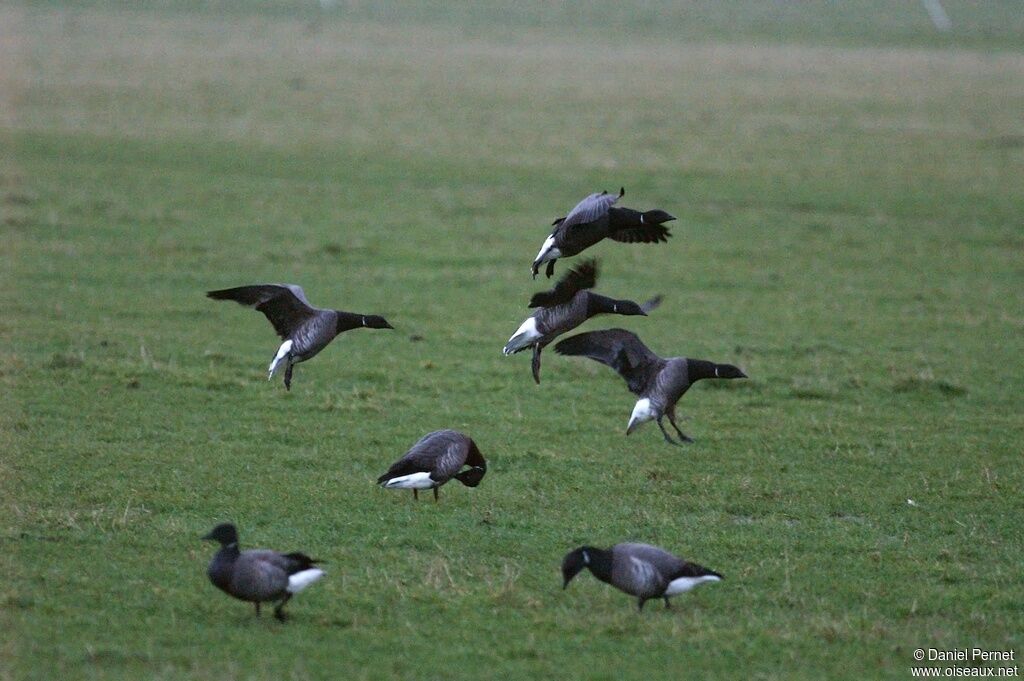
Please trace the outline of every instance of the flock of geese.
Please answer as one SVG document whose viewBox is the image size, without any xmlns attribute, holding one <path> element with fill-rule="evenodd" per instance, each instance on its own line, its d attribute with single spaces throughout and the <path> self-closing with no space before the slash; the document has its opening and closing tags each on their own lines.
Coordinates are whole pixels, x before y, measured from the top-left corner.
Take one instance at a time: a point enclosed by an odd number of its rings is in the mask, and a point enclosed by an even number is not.
<svg viewBox="0 0 1024 681">
<path fill-rule="evenodd" d="M 626 435 L 650 420 L 656 421 L 666 441 L 674 446 L 694 441 L 677 426 L 675 405 L 697 380 L 747 378 L 738 367 L 685 357 L 659 357 L 632 332 L 616 328 L 576 334 L 555 344 L 556 354 L 588 357 L 616 370 L 637 398 L 628 422 Z M 313 307 L 300 286 L 289 284 L 258 284 L 207 292 L 211 299 L 235 301 L 265 314 L 282 341 L 268 368 L 268 380 L 283 368 L 285 388 L 290 390 L 294 366 L 319 354 L 337 335 L 355 328 L 394 329 L 382 316 Z M 719 573 L 677 557 L 661 548 L 639 543 L 619 543 L 606 550 L 584 545 L 568 553 L 562 561 L 563 589 L 584 567 L 600 580 L 636 597 L 640 611 L 647 600 L 661 598 L 669 608 L 669 597 L 723 578 Z M 214 585 L 235 598 L 253 603 L 259 616 L 261 603 L 275 603 L 274 616 L 283 622 L 286 618 L 283 608 L 291 597 L 325 575 L 316 560 L 301 552 L 283 554 L 269 550 L 240 550 L 237 527 L 223 522 L 203 538 L 221 544 L 208 567 L 208 576 Z M 660 295 L 641 303 L 607 297 L 593 292 L 598 276 L 597 260 L 588 259 L 566 273 L 552 289 L 535 294 L 528 305 L 536 310 L 522 323 L 503 348 L 505 356 L 532 349 L 532 375 L 540 383 L 540 357 L 545 346 L 599 314 L 646 315 L 661 303 Z M 660 243 L 672 236 L 663 224 L 676 218 L 661 210 L 639 211 L 615 205 L 624 194 L 624 188 L 616 195 L 603 192 L 589 195 L 563 218 L 556 219 L 531 268 L 534 279 L 546 263 L 545 276 L 552 277 L 557 259 L 574 256 L 606 238 L 625 243 Z M 416 499 L 420 490 L 432 489 L 436 503 L 440 487 L 454 479 L 469 487 L 477 487 L 486 473 L 487 464 L 473 438 L 448 428 L 424 435 L 376 481 L 386 489 L 411 489 Z M 666 418 L 679 439 L 673 439 L 662 422 Z"/>
</svg>

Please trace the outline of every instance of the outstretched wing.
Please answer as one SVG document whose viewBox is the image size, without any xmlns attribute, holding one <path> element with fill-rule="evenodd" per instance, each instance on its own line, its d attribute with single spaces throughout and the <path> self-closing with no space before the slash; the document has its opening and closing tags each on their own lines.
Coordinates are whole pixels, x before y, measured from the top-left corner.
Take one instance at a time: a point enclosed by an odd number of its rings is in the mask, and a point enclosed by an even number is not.
<svg viewBox="0 0 1024 681">
<path fill-rule="evenodd" d="M 611 367 L 625 379 L 631 392 L 639 395 L 661 368 L 663 360 L 646 347 L 635 334 L 622 328 L 581 333 L 561 341 L 555 347 L 556 353 L 564 355 L 585 356 Z"/>
<path fill-rule="evenodd" d="M 637 226 L 621 229 L 612 232 L 609 236 L 612 240 L 623 243 L 653 243 L 666 242 L 671 235 L 669 229 L 660 224 L 645 224 Z"/>
<path fill-rule="evenodd" d="M 553 288 L 548 291 L 536 293 L 531 299 L 528 307 L 532 308 L 541 307 L 551 307 L 568 302 L 574 297 L 576 293 L 582 290 L 593 288 L 596 284 L 598 273 L 597 261 L 593 258 L 583 262 L 563 276 Z"/>
<path fill-rule="evenodd" d="M 315 315 L 316 311 L 309 303 L 301 287 L 291 284 L 259 284 L 206 292 L 209 298 L 217 300 L 231 300 L 243 305 L 252 307 L 264 314 L 282 339 L 288 338 L 294 329 Z"/>
<path fill-rule="evenodd" d="M 587 224 L 599 219 L 608 213 L 610 208 L 624 195 L 624 187 L 617 196 L 605 192 L 592 194 L 581 201 L 572 209 L 564 219 L 555 222 L 561 230 L 580 224 Z"/>
</svg>

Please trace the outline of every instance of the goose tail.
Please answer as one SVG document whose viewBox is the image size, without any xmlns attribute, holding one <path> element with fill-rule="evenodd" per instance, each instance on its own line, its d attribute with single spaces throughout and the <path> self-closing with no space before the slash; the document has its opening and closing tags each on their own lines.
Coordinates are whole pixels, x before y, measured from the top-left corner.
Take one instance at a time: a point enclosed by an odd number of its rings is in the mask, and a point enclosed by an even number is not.
<svg viewBox="0 0 1024 681">
<path fill-rule="evenodd" d="M 287 589 L 288 593 L 294 594 L 303 590 L 324 576 L 325 572 L 319 568 L 310 568 L 296 573 L 289 576 L 289 581 Z"/>
</svg>

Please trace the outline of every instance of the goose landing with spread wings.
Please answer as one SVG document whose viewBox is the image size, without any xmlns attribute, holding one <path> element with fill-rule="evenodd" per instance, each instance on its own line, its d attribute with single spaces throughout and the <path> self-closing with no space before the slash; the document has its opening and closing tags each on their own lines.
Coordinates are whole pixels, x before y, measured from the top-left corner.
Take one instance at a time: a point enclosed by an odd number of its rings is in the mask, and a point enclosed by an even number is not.
<svg viewBox="0 0 1024 681">
<path fill-rule="evenodd" d="M 283 341 L 268 367 L 268 380 L 273 377 L 279 365 L 283 362 L 285 367 L 284 382 L 286 389 L 290 390 L 293 368 L 295 364 L 309 360 L 330 344 L 336 336 L 345 331 L 358 328 L 394 329 L 382 316 L 357 314 L 339 310 L 315 308 L 309 303 L 302 288 L 293 284 L 258 284 L 206 292 L 209 298 L 217 300 L 230 300 L 255 309 L 265 315 Z"/>
<path fill-rule="evenodd" d="M 596 284 L 598 273 L 597 261 L 591 258 L 565 274 L 551 290 L 534 294 L 528 307 L 537 309 L 519 327 L 503 348 L 503 352 L 506 356 L 533 348 L 532 371 L 535 382 L 539 385 L 541 351 L 559 336 L 583 324 L 587 319 L 600 314 L 645 315 L 660 304 L 662 296 L 656 296 L 641 304 L 628 300 L 619 300 L 600 295 L 590 291 Z"/>
<path fill-rule="evenodd" d="M 675 407 L 678 401 L 696 381 L 704 379 L 731 379 L 748 378 L 737 366 L 681 357 L 661 358 L 644 345 L 636 335 L 624 329 L 611 329 L 578 334 L 559 342 L 555 347 L 557 354 L 584 356 L 602 363 L 614 369 L 627 383 L 629 390 L 639 398 L 635 404 L 626 431 L 627 436 L 645 422 L 655 419 L 667 443 L 674 444 L 694 441 L 680 430 L 676 422 Z M 666 416 L 682 442 L 677 442 L 670 437 L 662 422 Z"/>
<path fill-rule="evenodd" d="M 625 243 L 652 243 L 665 242 L 671 235 L 663 223 L 675 220 L 674 216 L 660 209 L 641 212 L 630 208 L 620 208 L 613 205 L 624 195 L 624 187 L 616 196 L 606 192 L 592 194 L 581 201 L 563 218 L 559 218 L 552 223 L 554 229 L 546 239 L 531 266 L 532 275 L 535 279 L 542 264 L 547 263 L 545 274 L 549 278 L 553 275 L 555 261 L 559 258 L 574 256 L 606 238 Z"/>
</svg>

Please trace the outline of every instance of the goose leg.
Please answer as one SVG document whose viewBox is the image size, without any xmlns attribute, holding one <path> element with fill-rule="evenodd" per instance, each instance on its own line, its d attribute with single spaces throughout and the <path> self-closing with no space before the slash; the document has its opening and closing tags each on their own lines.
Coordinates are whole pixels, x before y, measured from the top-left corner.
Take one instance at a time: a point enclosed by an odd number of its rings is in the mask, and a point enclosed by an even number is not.
<svg viewBox="0 0 1024 681">
<path fill-rule="evenodd" d="M 538 343 L 533 346 L 532 369 L 533 376 L 536 384 L 540 385 L 540 361 L 542 349 Z"/>
<path fill-rule="evenodd" d="M 674 410 L 667 413 L 669 421 L 673 428 L 677 433 L 681 441 L 687 443 L 692 443 L 695 441 L 681 431 L 676 423 L 675 419 Z"/>
<path fill-rule="evenodd" d="M 287 617 L 283 610 L 284 605 L 290 600 L 292 594 L 286 592 L 286 594 L 280 603 L 276 606 L 274 610 L 274 614 L 275 618 L 282 622 L 286 621 Z"/>
<path fill-rule="evenodd" d="M 285 374 L 284 378 L 284 382 L 286 390 L 290 391 L 291 380 L 294 365 L 291 360 L 291 356 L 289 355 L 286 360 L 287 362 Z"/>
<path fill-rule="evenodd" d="M 663 596 L 664 600 L 666 609 L 671 609 L 671 605 L 668 596 Z"/>
<path fill-rule="evenodd" d="M 418 500 L 418 489 L 414 488 L 413 487 L 414 500 Z"/>
<path fill-rule="evenodd" d="M 260 618 L 261 612 L 260 601 L 259 603 L 258 601 L 254 603 L 255 607 L 256 616 Z"/>
<path fill-rule="evenodd" d="M 662 419 L 660 416 L 657 420 L 657 423 L 663 434 L 665 440 L 670 444 L 677 446 L 682 446 L 682 444 L 677 442 L 671 438 L 666 430 L 663 425 Z"/>
<path fill-rule="evenodd" d="M 646 599 L 643 597 L 639 597 L 638 600 L 638 612 L 642 612 Z"/>
<path fill-rule="evenodd" d="M 433 494 L 435 503 L 439 502 L 439 492 L 438 487 L 434 487 L 433 490 Z"/>
</svg>

